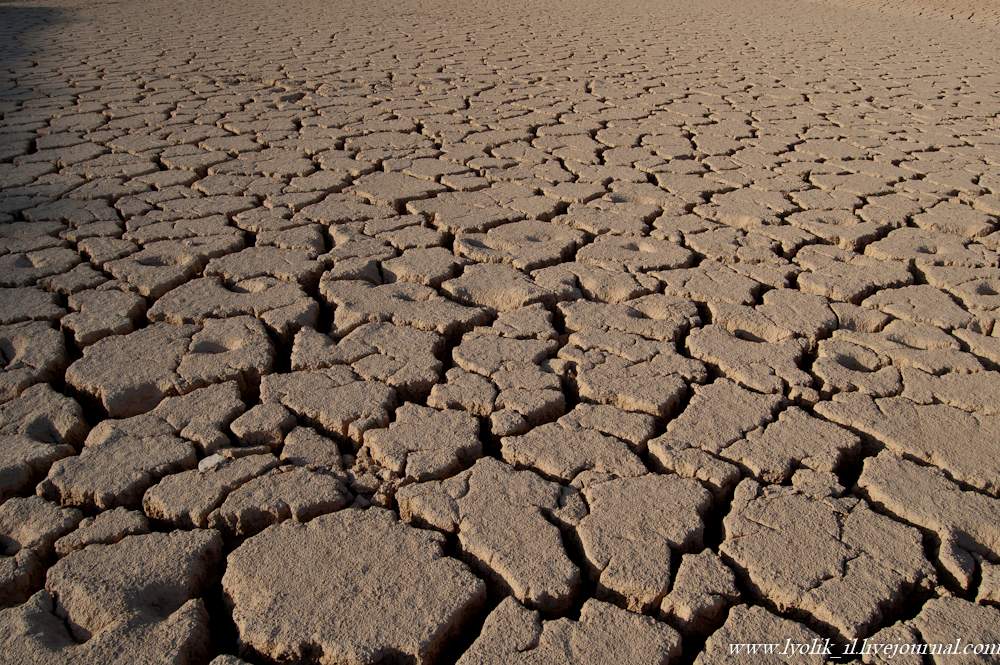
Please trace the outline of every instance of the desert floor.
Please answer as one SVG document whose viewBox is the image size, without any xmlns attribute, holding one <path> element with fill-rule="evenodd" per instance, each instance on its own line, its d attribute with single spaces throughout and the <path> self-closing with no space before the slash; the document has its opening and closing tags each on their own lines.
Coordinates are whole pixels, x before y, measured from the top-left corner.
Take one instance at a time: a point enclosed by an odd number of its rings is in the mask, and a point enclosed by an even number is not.
<svg viewBox="0 0 1000 665">
<path fill-rule="evenodd" d="M 521 664 L 815 663 L 826 657 L 732 653 L 734 645 L 870 638 L 879 644 L 1000 643 L 1000 4 L 992 0 L 570 0 L 161 1 L 0 3 L 0 608 L 0 663 L 138 663 Z M 904 664 L 997 662 L 997 657 L 853 654 L 846 661 Z"/>
</svg>

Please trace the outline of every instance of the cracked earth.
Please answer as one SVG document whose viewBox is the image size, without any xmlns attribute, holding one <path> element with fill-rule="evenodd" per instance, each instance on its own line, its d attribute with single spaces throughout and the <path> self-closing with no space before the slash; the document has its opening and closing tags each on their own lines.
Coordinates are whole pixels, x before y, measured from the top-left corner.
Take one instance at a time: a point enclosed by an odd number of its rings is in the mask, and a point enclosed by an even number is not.
<svg viewBox="0 0 1000 665">
<path fill-rule="evenodd" d="M 0 3 L 0 660 L 6 663 L 649 664 L 748 662 L 728 653 L 728 643 L 872 637 L 883 642 L 1000 642 L 1000 50 L 1000 7 L 987 0 L 565 1 L 201 2 Z M 915 656 L 892 663 L 944 663 Z"/>
</svg>

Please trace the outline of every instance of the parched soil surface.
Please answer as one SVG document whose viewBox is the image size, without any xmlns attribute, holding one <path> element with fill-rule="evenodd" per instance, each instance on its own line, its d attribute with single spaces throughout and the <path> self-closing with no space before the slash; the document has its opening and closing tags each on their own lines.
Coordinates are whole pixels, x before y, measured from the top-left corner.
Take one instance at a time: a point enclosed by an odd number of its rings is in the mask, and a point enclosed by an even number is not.
<svg viewBox="0 0 1000 665">
<path fill-rule="evenodd" d="M 0 661 L 7 663 L 639 664 L 824 662 L 826 657 L 732 654 L 731 644 L 870 638 L 876 643 L 1000 643 L 1000 5 L 993 0 L 665 0 L 222 2 L 113 1 L 0 3 Z M 991 657 L 901 655 L 891 663 L 984 663 Z M 846 661 L 886 664 L 887 656 L 869 653 Z"/>
</svg>

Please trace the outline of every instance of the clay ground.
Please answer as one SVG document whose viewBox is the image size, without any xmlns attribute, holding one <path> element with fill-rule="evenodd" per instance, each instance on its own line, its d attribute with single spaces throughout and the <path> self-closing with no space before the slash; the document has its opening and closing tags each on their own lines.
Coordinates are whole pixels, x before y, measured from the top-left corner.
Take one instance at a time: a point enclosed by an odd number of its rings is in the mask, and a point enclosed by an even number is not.
<svg viewBox="0 0 1000 665">
<path fill-rule="evenodd" d="M 1000 4 L 992 0 L 648 0 L 268 2 L 123 1 L 0 3 L 0 620 L 2 663 L 138 663 L 523 664 L 814 663 L 825 657 L 731 654 L 731 644 L 866 638 L 885 644 L 1000 643 Z M 846 661 L 914 665 L 998 662 L 996 656 L 850 655 Z"/>
</svg>

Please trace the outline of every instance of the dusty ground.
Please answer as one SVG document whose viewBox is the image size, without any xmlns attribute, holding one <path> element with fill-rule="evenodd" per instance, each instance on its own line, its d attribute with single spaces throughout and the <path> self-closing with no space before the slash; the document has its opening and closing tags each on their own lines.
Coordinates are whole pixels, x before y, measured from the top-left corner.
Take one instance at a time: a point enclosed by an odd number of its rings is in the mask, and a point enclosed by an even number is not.
<svg viewBox="0 0 1000 665">
<path fill-rule="evenodd" d="M 264 662 L 379 663 L 637 663 L 820 662 L 822 657 L 729 656 L 729 643 L 869 637 L 881 642 L 1000 642 L 1000 5 L 991 0 L 625 1 L 190 2 L 0 3 L 0 501 L 0 661 L 12 663 L 208 663 Z M 895 657 L 891 663 L 988 662 L 988 657 Z"/>
</svg>

